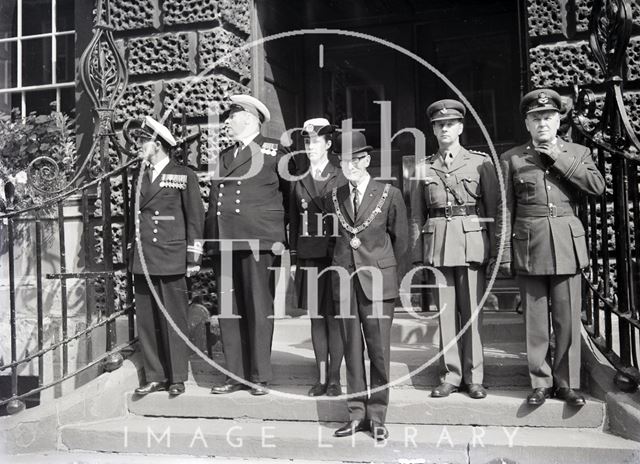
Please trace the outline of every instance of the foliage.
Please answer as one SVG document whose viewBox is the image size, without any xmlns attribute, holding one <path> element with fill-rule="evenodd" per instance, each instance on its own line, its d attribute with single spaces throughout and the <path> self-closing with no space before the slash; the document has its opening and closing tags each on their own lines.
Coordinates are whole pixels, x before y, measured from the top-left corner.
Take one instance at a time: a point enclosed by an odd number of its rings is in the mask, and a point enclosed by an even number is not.
<svg viewBox="0 0 640 464">
<path fill-rule="evenodd" d="M 14 208 L 19 209 L 40 203 L 45 197 L 31 186 L 35 175 L 42 175 L 42 165 L 49 168 L 46 172 L 50 178 L 46 185 L 48 189 L 54 190 L 63 186 L 73 175 L 76 163 L 75 122 L 69 116 L 53 110 L 49 115 L 39 115 L 32 113 L 23 118 L 16 109 L 11 114 L 0 113 L 0 207 L 9 200 L 4 196 L 7 192 L 6 184 L 11 183 L 15 188 Z M 34 163 L 33 169 L 29 170 L 29 165 L 40 157 L 47 157 L 51 160 L 48 165 L 42 159 Z"/>
</svg>

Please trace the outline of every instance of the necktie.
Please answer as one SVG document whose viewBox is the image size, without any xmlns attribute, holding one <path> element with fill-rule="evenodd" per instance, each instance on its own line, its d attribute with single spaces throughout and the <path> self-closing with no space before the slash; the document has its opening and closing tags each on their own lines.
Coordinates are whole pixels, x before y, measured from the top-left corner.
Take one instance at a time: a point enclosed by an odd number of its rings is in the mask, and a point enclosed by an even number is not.
<svg viewBox="0 0 640 464">
<path fill-rule="evenodd" d="M 359 197 L 359 192 L 357 187 L 353 187 L 353 203 L 354 219 L 357 214 L 359 204 L 359 200 L 358 195 Z"/>
<path fill-rule="evenodd" d="M 450 169 L 454 159 L 453 153 L 449 152 L 446 152 L 445 155 L 445 166 L 448 168 L 446 169 Z"/>
<path fill-rule="evenodd" d="M 154 179 L 153 178 L 154 168 L 152 164 L 150 162 L 146 167 L 147 174 L 150 182 L 153 182 Z"/>
<path fill-rule="evenodd" d="M 316 169 L 315 171 L 314 178 L 315 180 L 319 180 L 321 177 L 321 173 L 320 169 Z"/>
<path fill-rule="evenodd" d="M 236 158 L 239 153 L 243 148 L 241 143 L 239 141 L 234 152 L 234 159 Z"/>
</svg>

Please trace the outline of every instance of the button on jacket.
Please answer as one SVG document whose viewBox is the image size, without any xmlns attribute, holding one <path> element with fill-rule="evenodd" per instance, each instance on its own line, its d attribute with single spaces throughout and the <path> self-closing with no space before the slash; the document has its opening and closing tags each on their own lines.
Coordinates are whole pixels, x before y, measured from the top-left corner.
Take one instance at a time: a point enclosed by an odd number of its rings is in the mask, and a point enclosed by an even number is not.
<svg viewBox="0 0 640 464">
<path fill-rule="evenodd" d="M 467 266 L 472 263 L 481 264 L 486 262 L 491 255 L 495 214 L 498 200 L 498 184 L 493 163 L 486 154 L 469 151 L 462 146 L 451 166 L 447 168 L 440 153 L 433 155 L 416 167 L 416 180 L 411 192 L 411 216 L 412 262 L 438 267 L 448 267 Z M 434 209 L 458 207 L 465 205 L 470 211 L 464 216 L 451 215 L 447 218 L 444 214 L 433 217 L 430 213 Z"/>
<path fill-rule="evenodd" d="M 139 203 L 139 212 L 135 213 L 135 189 L 131 201 L 131 215 L 128 247 L 129 255 L 129 270 L 136 274 L 144 273 L 137 249 L 134 226 L 138 226 L 148 275 L 174 275 L 185 274 L 187 265 L 200 264 L 201 258 L 204 218 L 204 210 L 197 176 L 192 169 L 170 161 L 152 183 L 144 171 L 138 176 L 138 180 L 142 179 L 141 191 Z"/>
<path fill-rule="evenodd" d="M 289 194 L 289 183 L 279 174 L 278 167 L 285 152 L 275 139 L 270 139 L 258 134 L 252 142 L 243 148 L 236 144 L 224 150 L 219 157 L 218 171 L 211 182 L 210 195 L 205 228 L 207 238 L 223 240 L 234 239 L 257 239 L 260 243 L 260 250 L 270 250 L 272 245 L 276 242 L 286 243 L 285 232 L 287 205 Z M 248 243 L 234 243 L 234 249 L 250 250 Z M 215 245 L 210 243 L 209 248 L 216 251 Z M 289 165 L 285 164 L 284 169 Z"/>
<path fill-rule="evenodd" d="M 519 274 L 540 275 L 574 274 L 588 265 L 588 256 L 584 226 L 574 212 L 582 194 L 598 195 L 604 192 L 605 181 L 595 165 L 588 148 L 580 145 L 558 140 L 559 155 L 553 164 L 547 164 L 531 143 L 512 148 L 501 156 L 501 167 L 506 183 L 506 221 L 504 231 L 507 238 L 502 262 L 513 262 L 515 272 Z M 500 226 L 502 217 L 500 213 L 497 220 Z M 497 233 L 502 229 L 498 226 Z"/>
</svg>

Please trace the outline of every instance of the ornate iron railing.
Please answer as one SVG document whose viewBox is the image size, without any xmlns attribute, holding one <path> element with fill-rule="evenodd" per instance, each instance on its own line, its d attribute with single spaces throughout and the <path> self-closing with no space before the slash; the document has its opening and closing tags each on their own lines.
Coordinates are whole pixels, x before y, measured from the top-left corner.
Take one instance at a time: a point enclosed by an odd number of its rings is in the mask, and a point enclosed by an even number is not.
<svg viewBox="0 0 640 464">
<path fill-rule="evenodd" d="M 640 143 L 625 109 L 623 89 L 626 75 L 626 54 L 632 30 L 632 11 L 628 0 L 594 0 L 589 26 L 591 52 L 603 71 L 605 92 L 603 99 L 588 89 L 575 86 L 574 95 L 575 104 L 572 116 L 573 137 L 591 148 L 599 166 L 607 181 L 607 191 L 602 197 L 586 200 L 582 218 L 588 226 L 590 247 L 592 254 L 590 271 L 584 274 L 586 296 L 585 301 L 584 324 L 591 338 L 618 371 L 615 379 L 617 386 L 626 391 L 635 390 L 640 382 L 640 372 L 638 368 L 638 349 L 640 338 L 640 325 L 638 305 L 640 301 L 640 179 Z"/>
<path fill-rule="evenodd" d="M 130 151 L 117 140 L 114 124 L 115 109 L 125 90 L 128 81 L 126 64 L 113 39 L 109 0 L 98 0 L 92 39 L 79 60 L 81 81 L 94 106 L 94 132 L 92 146 L 71 179 L 60 187 L 58 163 L 45 155 L 35 159 L 28 167 L 28 183 L 46 200 L 36 206 L 18 210 L 13 207 L 12 189 L 8 189 L 7 208 L 0 216 L 0 227 L 5 228 L 9 266 L 10 342 L 11 361 L 0 366 L 0 372 L 11 369 L 11 396 L 0 400 L 0 406 L 5 405 L 10 415 L 24 410 L 26 398 L 59 384 L 100 363 L 107 372 L 116 369 L 123 363 L 122 350 L 135 343 L 131 280 L 126 268 L 126 240 L 122 239 L 122 250 L 114 250 L 113 228 L 118 227 L 126 234 L 128 217 L 128 168 L 138 162 L 135 157 L 123 163 Z M 20 308 L 17 307 L 17 290 L 21 291 L 15 255 L 17 229 L 34 236 L 31 244 L 35 249 L 36 341 L 38 350 L 19 359 L 17 325 Z M 44 346 L 45 303 L 43 296 L 46 279 L 60 281 L 61 340 Z M 68 331 L 69 309 L 67 281 L 73 279 L 84 280 L 85 328 L 72 334 Z M 106 344 L 103 354 L 70 372 L 68 347 L 70 343 L 82 338 L 89 358 L 93 358 L 92 338 L 98 329 L 104 329 Z M 66 228 L 73 219 L 82 224 L 80 254 L 84 261 L 80 272 L 67 272 Z M 43 229 L 49 230 L 58 239 L 57 257 L 59 272 L 43 273 L 44 248 Z M 38 387 L 26 392 L 18 392 L 19 368 L 35 360 L 38 364 Z M 62 348 L 61 374 L 58 378 L 44 382 L 44 355 Z M 116 329 L 117 318 L 128 317 L 128 332 L 126 341 L 118 344 Z M 67 214 L 65 208 L 80 209 L 75 216 Z M 103 292 L 102 298 L 96 295 L 97 290 Z M 116 199 L 114 188 L 120 189 Z M 117 298 L 115 292 L 119 288 L 121 294 Z M 113 207 L 121 210 L 114 214 Z"/>
</svg>

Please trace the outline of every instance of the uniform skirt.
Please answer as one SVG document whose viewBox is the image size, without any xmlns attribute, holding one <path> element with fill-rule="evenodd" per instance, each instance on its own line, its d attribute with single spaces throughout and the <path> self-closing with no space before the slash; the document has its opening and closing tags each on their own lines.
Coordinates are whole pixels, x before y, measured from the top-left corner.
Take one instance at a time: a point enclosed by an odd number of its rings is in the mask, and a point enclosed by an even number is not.
<svg viewBox="0 0 640 464">
<path fill-rule="evenodd" d="M 309 298 L 314 297 L 310 291 L 309 271 L 305 270 L 308 268 L 317 268 L 318 274 L 331 265 L 331 257 L 307 259 L 298 258 L 295 279 L 295 286 L 296 290 L 298 307 L 302 309 L 309 310 Z M 334 306 L 332 290 L 332 281 L 331 270 L 319 276 L 316 282 L 318 292 L 317 296 L 318 302 L 318 315 L 323 316 L 334 315 Z"/>
</svg>

